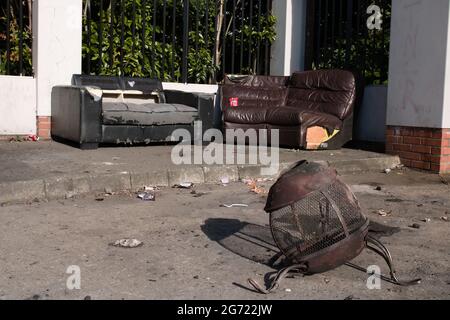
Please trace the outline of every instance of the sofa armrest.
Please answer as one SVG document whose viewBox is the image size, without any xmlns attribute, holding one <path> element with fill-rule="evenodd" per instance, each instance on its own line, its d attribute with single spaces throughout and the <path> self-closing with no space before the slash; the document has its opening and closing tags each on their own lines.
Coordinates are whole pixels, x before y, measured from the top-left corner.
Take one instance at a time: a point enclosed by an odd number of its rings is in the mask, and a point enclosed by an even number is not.
<svg viewBox="0 0 450 320">
<path fill-rule="evenodd" d="M 193 93 L 181 91 L 173 90 L 164 90 L 165 100 L 166 98 L 166 103 L 171 103 L 182 104 L 198 109 L 199 117 L 202 122 L 202 126 L 203 132 L 213 127 L 214 113 L 214 102 L 215 96 L 214 94 L 198 93 Z"/>
<path fill-rule="evenodd" d="M 79 86 L 55 86 L 52 90 L 52 99 L 51 103 L 52 115 L 52 127 L 51 132 L 53 137 L 71 141 L 81 145 L 86 144 L 97 144 L 101 141 L 102 111 L 102 100 L 101 96 L 93 95 L 90 87 L 89 92 L 87 87 Z"/>
</svg>

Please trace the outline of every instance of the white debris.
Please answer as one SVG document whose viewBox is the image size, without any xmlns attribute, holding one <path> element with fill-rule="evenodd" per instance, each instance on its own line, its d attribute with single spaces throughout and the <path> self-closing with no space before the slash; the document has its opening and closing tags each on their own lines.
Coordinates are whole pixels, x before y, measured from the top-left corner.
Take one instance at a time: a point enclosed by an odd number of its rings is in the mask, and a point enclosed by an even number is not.
<svg viewBox="0 0 450 320">
<path fill-rule="evenodd" d="M 220 180 L 223 186 L 224 184 L 224 186 L 230 183 L 229 177 L 222 177 Z"/>
<path fill-rule="evenodd" d="M 391 215 L 392 211 L 390 211 L 388 212 L 382 209 L 381 209 L 377 211 L 377 214 L 383 217 L 385 217 Z"/>
<path fill-rule="evenodd" d="M 158 187 L 154 186 L 144 186 L 143 191 L 156 191 L 160 190 Z"/>
<path fill-rule="evenodd" d="M 155 201 L 155 193 L 151 191 L 145 191 L 147 192 L 142 192 L 138 194 L 138 198 L 139 198 L 145 201 Z"/>
<path fill-rule="evenodd" d="M 112 244 L 113 246 L 127 248 L 135 248 L 140 246 L 143 245 L 143 242 L 136 239 L 132 239 L 126 238 L 125 239 L 121 239 L 116 241 L 113 243 Z"/>
<path fill-rule="evenodd" d="M 226 204 L 222 204 L 219 206 L 228 208 L 239 207 L 248 207 L 248 205 L 246 204 L 229 204 L 231 205 Z"/>
<path fill-rule="evenodd" d="M 190 189 L 193 185 L 193 183 L 191 182 L 182 182 L 182 183 L 174 185 L 173 187 L 176 188 Z"/>
</svg>

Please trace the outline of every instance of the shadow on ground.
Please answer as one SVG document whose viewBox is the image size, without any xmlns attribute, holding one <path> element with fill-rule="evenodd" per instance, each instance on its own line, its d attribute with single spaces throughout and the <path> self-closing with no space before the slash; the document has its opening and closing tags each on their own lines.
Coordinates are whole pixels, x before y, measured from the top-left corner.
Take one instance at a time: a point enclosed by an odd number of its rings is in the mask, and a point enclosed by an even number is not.
<svg viewBox="0 0 450 320">
<path fill-rule="evenodd" d="M 269 226 L 263 226 L 247 222 L 244 222 L 237 219 L 213 218 L 207 219 L 201 227 L 202 231 L 207 235 L 209 239 L 218 243 L 228 250 L 240 256 L 255 262 L 264 264 L 270 267 L 277 269 L 283 265 L 282 261 L 282 254 L 279 250 L 274 241 Z M 370 221 L 369 228 L 369 233 L 376 238 L 387 237 L 399 232 L 400 228 L 390 226 Z"/>
<path fill-rule="evenodd" d="M 249 260 L 266 265 L 278 271 L 289 263 L 284 259 L 284 255 L 280 252 L 273 239 L 269 226 L 263 226 L 247 222 L 244 222 L 237 219 L 215 218 L 205 220 L 207 221 L 201 227 L 202 231 L 206 234 L 209 239 L 216 242 L 231 252 Z M 400 228 L 390 226 L 370 221 L 369 228 L 369 234 L 376 238 L 387 237 L 399 232 Z M 264 279 L 267 287 L 271 276 L 275 272 L 271 272 L 265 275 Z M 362 271 L 366 271 L 355 265 L 347 262 L 347 266 Z M 254 290 L 236 283 L 240 287 L 254 292 Z"/>
<path fill-rule="evenodd" d="M 201 227 L 202 231 L 207 235 L 209 239 L 218 243 L 228 250 L 242 257 L 258 263 L 264 264 L 270 267 L 275 267 L 277 261 L 282 256 L 273 239 L 269 227 L 241 221 L 237 219 L 230 219 L 212 218 L 207 220 Z"/>
</svg>

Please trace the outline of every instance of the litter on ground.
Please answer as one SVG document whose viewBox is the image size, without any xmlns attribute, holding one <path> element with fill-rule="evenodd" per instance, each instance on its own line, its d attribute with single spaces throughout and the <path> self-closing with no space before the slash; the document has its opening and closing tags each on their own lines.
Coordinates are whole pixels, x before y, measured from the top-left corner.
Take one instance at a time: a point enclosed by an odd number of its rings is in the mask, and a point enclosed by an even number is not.
<svg viewBox="0 0 450 320">
<path fill-rule="evenodd" d="M 190 189 L 193 185 L 193 183 L 191 182 L 183 182 L 179 184 L 176 184 L 172 187 L 175 188 Z"/>
<path fill-rule="evenodd" d="M 135 248 L 143 245 L 143 242 L 136 239 L 132 239 L 126 238 L 124 239 L 122 239 L 118 240 L 111 244 L 112 246 L 126 248 Z"/>
<path fill-rule="evenodd" d="M 383 217 L 387 217 L 387 216 L 391 215 L 392 211 L 386 211 L 382 209 L 378 210 L 377 209 L 376 213 L 381 216 Z"/>
<path fill-rule="evenodd" d="M 229 204 L 231 205 L 225 204 L 221 204 L 220 207 L 232 208 L 235 207 L 248 207 L 248 205 L 246 204 Z"/>
<path fill-rule="evenodd" d="M 151 191 L 148 191 L 144 192 L 138 193 L 138 198 L 139 198 L 144 201 L 155 201 L 155 193 Z"/>
<path fill-rule="evenodd" d="M 242 179 L 242 182 L 246 184 L 250 189 L 250 191 L 255 193 L 258 194 L 264 195 L 268 193 L 266 189 L 257 185 L 258 182 L 268 181 L 269 180 L 259 179 Z"/>
</svg>

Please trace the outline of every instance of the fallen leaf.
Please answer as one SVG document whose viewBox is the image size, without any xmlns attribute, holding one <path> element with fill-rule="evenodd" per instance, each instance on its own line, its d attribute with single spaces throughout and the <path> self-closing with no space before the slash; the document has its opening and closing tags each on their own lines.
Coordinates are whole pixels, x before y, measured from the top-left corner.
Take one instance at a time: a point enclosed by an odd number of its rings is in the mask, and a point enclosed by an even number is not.
<svg viewBox="0 0 450 320">
<path fill-rule="evenodd" d="M 260 187 L 258 186 L 256 181 L 254 180 L 251 181 L 251 182 L 247 184 L 249 187 L 251 192 L 253 192 L 257 194 L 267 194 L 267 191 L 262 187 Z"/>
</svg>

